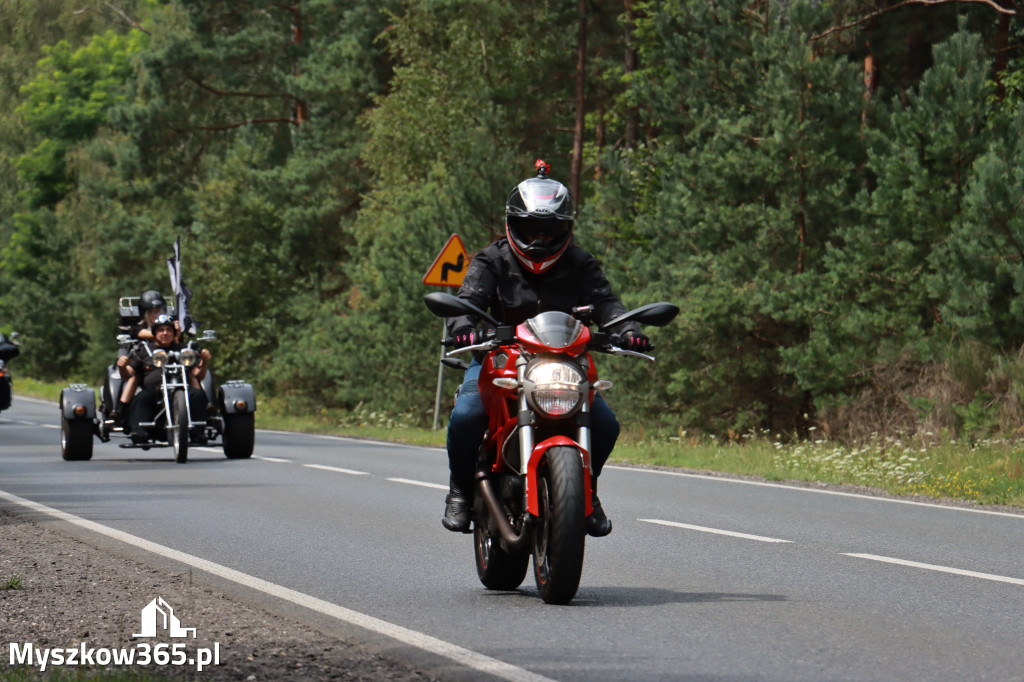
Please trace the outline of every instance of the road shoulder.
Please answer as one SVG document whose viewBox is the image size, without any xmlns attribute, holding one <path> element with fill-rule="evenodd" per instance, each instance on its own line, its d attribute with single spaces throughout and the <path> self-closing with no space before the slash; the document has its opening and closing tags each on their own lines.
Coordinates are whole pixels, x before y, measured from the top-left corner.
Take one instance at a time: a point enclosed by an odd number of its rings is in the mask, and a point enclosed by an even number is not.
<svg viewBox="0 0 1024 682">
<path fill-rule="evenodd" d="M 188 653 L 201 648 L 218 651 L 220 663 L 196 675 L 204 680 L 423 680 L 434 679 L 406 664 L 348 640 L 328 627 L 314 627 L 307 618 L 290 617 L 285 608 L 259 606 L 206 574 L 186 567 L 169 566 L 166 561 L 118 546 L 116 542 L 69 532 L 57 524 L 36 519 L 0 502 L 0 586 L 17 577 L 21 584 L 15 589 L 0 589 L 0 620 L 3 624 L 5 653 L 9 655 L 11 644 L 33 643 L 35 648 L 126 648 L 146 641 L 152 646 L 185 642 Z M 170 639 L 165 635 L 147 639 L 131 637 L 142 629 L 142 610 L 158 597 L 173 607 L 182 627 L 196 628 L 196 638 Z M 174 666 L 148 666 L 150 670 L 178 678 L 195 672 Z M 11 666 L 6 659 L 2 670 Z"/>
</svg>

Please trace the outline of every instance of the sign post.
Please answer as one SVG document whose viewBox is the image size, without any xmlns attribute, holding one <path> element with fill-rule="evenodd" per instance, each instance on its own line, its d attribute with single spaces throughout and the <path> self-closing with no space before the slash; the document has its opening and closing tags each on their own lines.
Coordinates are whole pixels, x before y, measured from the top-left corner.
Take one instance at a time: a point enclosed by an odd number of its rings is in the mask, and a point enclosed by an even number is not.
<svg viewBox="0 0 1024 682">
<path fill-rule="evenodd" d="M 460 287 L 469 263 L 469 257 L 458 235 L 452 234 L 424 276 L 423 283 L 429 285 L 439 286 Z M 445 349 L 442 344 L 440 353 L 437 385 L 434 410 L 433 431 L 438 431 L 438 426 L 444 369 L 443 361 Z M 442 325 L 442 341 L 446 335 L 447 329 L 443 320 Z"/>
</svg>

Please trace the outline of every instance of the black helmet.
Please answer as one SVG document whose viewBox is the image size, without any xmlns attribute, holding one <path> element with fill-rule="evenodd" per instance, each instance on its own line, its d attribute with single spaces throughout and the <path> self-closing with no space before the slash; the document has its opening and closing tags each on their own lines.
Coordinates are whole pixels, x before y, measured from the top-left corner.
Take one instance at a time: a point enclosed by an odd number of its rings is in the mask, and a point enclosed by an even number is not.
<svg viewBox="0 0 1024 682">
<path fill-rule="evenodd" d="M 537 177 L 527 179 L 517 185 L 510 194 L 506 203 L 506 233 L 514 254 L 518 261 L 531 273 L 540 273 L 554 265 L 571 243 L 575 213 L 573 198 L 566 187 L 561 183 L 547 177 L 550 166 L 541 159 L 536 162 L 538 172 Z"/>
<path fill-rule="evenodd" d="M 158 290 L 148 290 L 141 295 L 139 301 L 139 314 L 144 316 L 149 309 L 156 308 L 166 312 L 166 302 Z"/>
</svg>

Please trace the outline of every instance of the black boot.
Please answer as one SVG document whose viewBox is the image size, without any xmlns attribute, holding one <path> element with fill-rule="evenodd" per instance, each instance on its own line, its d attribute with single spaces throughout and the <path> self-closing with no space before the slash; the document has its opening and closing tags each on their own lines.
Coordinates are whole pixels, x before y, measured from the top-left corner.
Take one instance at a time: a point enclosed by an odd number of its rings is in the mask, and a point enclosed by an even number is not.
<svg viewBox="0 0 1024 682">
<path fill-rule="evenodd" d="M 445 514 L 442 523 L 446 529 L 455 532 L 470 533 L 470 507 L 472 495 L 472 484 L 462 484 L 451 477 L 449 494 L 446 498 L 446 505 Z"/>
<path fill-rule="evenodd" d="M 597 476 L 591 478 L 592 486 L 592 514 L 586 518 L 586 525 L 587 533 L 593 537 L 600 537 L 607 536 L 612 530 L 612 522 L 607 518 L 597 495 Z"/>
<path fill-rule="evenodd" d="M 208 441 L 204 427 L 195 427 L 190 432 L 190 440 L 192 444 L 201 445 L 206 445 Z"/>
<path fill-rule="evenodd" d="M 120 425 L 122 424 L 127 413 L 128 405 L 120 400 L 119 399 L 109 415 L 110 419 L 116 424 Z"/>
</svg>

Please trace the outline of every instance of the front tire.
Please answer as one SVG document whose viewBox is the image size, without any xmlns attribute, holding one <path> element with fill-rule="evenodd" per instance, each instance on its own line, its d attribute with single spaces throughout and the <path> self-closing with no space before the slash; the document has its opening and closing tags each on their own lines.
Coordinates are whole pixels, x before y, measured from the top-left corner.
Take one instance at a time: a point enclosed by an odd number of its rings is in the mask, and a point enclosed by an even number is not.
<svg viewBox="0 0 1024 682">
<path fill-rule="evenodd" d="M 66 461 L 86 461 L 91 459 L 93 454 L 92 425 L 89 421 L 70 421 L 62 415 L 61 421 L 62 445 L 62 458 Z"/>
<path fill-rule="evenodd" d="M 186 390 L 177 390 L 174 394 L 172 400 L 172 422 L 174 427 L 171 434 L 172 444 L 175 456 L 175 460 L 178 464 L 187 462 L 189 437 L 188 411 L 188 396 Z"/>
<path fill-rule="evenodd" d="M 223 442 L 223 449 L 226 457 L 230 459 L 239 459 L 251 457 L 254 447 L 255 428 L 254 413 L 248 413 L 224 414 L 223 421 L 224 425 Z"/>
<path fill-rule="evenodd" d="M 576 595 L 581 577 L 586 537 L 583 471 L 579 451 L 571 447 L 559 446 L 548 450 L 538 476 L 539 524 L 535 531 L 533 553 L 534 574 L 540 596 L 548 604 L 566 604 Z"/>
</svg>

